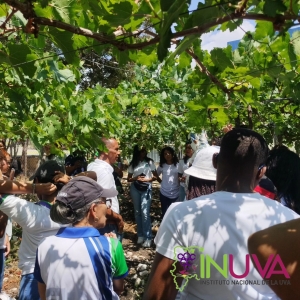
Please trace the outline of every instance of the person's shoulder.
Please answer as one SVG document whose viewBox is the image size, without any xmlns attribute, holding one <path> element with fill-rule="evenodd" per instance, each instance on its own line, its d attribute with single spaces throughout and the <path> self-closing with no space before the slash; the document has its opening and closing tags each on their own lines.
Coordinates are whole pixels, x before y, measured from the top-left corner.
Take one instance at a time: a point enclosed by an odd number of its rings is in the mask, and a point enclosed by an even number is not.
<svg viewBox="0 0 300 300">
<path fill-rule="evenodd" d="M 19 197 L 15 195 L 9 194 L 5 194 L 7 195 L 3 195 L 0 197 L 1 199 L 1 204 L 8 203 L 10 203 L 10 205 L 13 203 L 20 203 L 25 204 L 30 203 L 29 206 L 33 203 Z"/>
<path fill-rule="evenodd" d="M 97 159 L 92 162 L 88 164 L 88 169 L 90 170 L 94 169 L 92 170 L 104 170 L 110 168 L 108 167 L 112 168 L 109 164 L 99 159 Z"/>
<path fill-rule="evenodd" d="M 195 203 L 192 202 L 192 200 L 188 200 L 190 201 L 178 202 L 172 203 L 168 209 L 166 215 L 165 213 L 165 217 L 169 215 L 171 216 L 176 215 L 176 220 L 178 217 L 178 215 L 186 215 L 189 211 L 191 207 L 195 206 Z"/>
<path fill-rule="evenodd" d="M 146 163 L 150 166 L 156 165 L 155 164 L 155 163 L 153 159 L 149 158 L 146 160 Z"/>
<path fill-rule="evenodd" d="M 60 238 L 55 235 L 52 235 L 45 237 L 41 242 L 38 247 L 38 249 L 42 249 L 44 248 L 49 249 L 49 245 L 59 245 L 59 242 L 63 242 L 58 240 L 62 238 Z"/>
</svg>

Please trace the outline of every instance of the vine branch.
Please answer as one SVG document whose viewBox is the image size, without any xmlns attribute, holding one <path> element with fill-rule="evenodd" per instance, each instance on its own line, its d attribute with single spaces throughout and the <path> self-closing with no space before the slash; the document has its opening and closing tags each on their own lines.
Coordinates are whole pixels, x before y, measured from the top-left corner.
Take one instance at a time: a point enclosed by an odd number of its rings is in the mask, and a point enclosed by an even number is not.
<svg viewBox="0 0 300 300">
<path fill-rule="evenodd" d="M 80 35 L 92 38 L 98 41 L 110 44 L 116 47 L 120 50 L 139 50 L 159 42 L 160 38 L 159 35 L 150 40 L 147 40 L 133 44 L 129 44 L 124 41 L 121 41 L 117 38 L 122 37 L 124 38 L 129 37 L 136 37 L 145 31 L 143 29 L 130 32 L 126 32 L 123 30 L 118 28 L 111 36 L 104 33 L 97 33 L 85 28 L 82 28 L 59 21 L 36 16 L 33 8 L 30 2 L 22 3 L 17 0 L 5 0 L 6 3 L 11 6 L 20 11 L 26 19 L 33 18 L 35 23 L 39 25 L 45 25 L 61 29 Z M 233 19 L 239 20 L 263 20 L 277 24 L 278 22 L 283 23 L 289 20 L 293 20 L 297 19 L 297 16 L 291 15 L 279 15 L 272 17 L 264 14 L 252 13 L 246 13 L 243 11 L 237 10 L 237 11 L 225 16 L 216 19 L 201 26 L 198 26 L 177 32 L 172 34 L 173 39 L 185 37 L 191 35 L 197 34 L 201 35 L 212 27 L 220 25 Z M 243 0 L 241 7 L 246 6 L 248 0 Z"/>
<path fill-rule="evenodd" d="M 222 90 L 227 94 L 229 95 L 230 94 L 230 90 L 225 87 L 214 75 L 209 72 L 209 71 L 200 60 L 196 54 L 191 50 L 189 49 L 184 50 L 194 59 L 201 72 L 207 75 L 214 84 L 215 84 Z"/>
<path fill-rule="evenodd" d="M 11 12 L 7 17 L 5 21 L 1 24 L 0 28 L 4 29 L 5 32 L 6 26 L 7 24 L 12 17 L 18 10 L 19 9 L 13 8 Z"/>
</svg>

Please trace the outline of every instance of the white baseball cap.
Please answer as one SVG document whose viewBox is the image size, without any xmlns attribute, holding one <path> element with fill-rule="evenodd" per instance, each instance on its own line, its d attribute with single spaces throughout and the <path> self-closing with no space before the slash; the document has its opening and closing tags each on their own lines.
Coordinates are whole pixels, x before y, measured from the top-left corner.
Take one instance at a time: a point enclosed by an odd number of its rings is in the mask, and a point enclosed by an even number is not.
<svg viewBox="0 0 300 300">
<path fill-rule="evenodd" d="M 204 148 L 199 151 L 196 156 L 191 167 L 186 170 L 185 169 L 185 174 L 193 176 L 199 178 L 207 180 L 216 180 L 216 170 L 212 164 L 212 160 L 213 154 L 218 153 L 219 153 L 221 147 L 217 146 L 210 146 L 205 148 Z"/>
</svg>

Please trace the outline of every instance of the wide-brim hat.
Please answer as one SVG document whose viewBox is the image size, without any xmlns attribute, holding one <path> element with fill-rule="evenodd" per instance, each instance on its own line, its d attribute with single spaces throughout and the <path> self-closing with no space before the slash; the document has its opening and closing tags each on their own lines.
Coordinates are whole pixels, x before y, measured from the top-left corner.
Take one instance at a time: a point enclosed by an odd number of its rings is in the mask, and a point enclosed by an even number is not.
<svg viewBox="0 0 300 300">
<path fill-rule="evenodd" d="M 212 160 L 213 156 L 215 153 L 219 153 L 221 147 L 217 146 L 210 146 L 200 150 L 196 155 L 196 156 L 191 167 L 186 170 L 185 169 L 185 174 L 193 176 L 199 178 L 207 180 L 216 180 L 216 170 L 213 165 Z"/>
</svg>

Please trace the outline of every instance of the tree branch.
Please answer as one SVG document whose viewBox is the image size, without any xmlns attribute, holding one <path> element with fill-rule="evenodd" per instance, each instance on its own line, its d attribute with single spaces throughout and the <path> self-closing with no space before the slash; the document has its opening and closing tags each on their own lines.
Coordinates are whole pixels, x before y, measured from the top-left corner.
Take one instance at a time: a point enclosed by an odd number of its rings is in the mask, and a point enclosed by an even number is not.
<svg viewBox="0 0 300 300">
<path fill-rule="evenodd" d="M 207 75 L 214 84 L 215 84 L 222 90 L 227 94 L 230 94 L 230 90 L 225 87 L 214 75 L 209 72 L 209 71 L 203 64 L 198 57 L 192 50 L 188 49 L 184 50 L 194 59 L 201 72 Z"/>
<path fill-rule="evenodd" d="M 27 19 L 31 18 L 36 16 L 36 15 L 33 8 L 32 4 L 30 1 L 23 3 L 19 2 L 21 1 L 13 0 L 6 0 L 3 2 L 5 2 L 12 7 L 17 10 L 21 11 L 24 17 Z"/>
<path fill-rule="evenodd" d="M 145 31 L 143 30 L 139 30 L 132 32 L 125 32 L 119 29 L 111 35 L 108 35 L 104 33 L 97 33 L 85 28 L 77 27 L 76 26 L 59 21 L 36 16 L 33 8 L 31 2 L 22 3 L 17 0 L 3 0 L 9 5 L 21 11 L 24 17 L 28 19 L 30 18 L 34 18 L 34 22 L 39 25 L 45 25 L 58 28 L 80 35 L 86 36 L 102 42 L 110 44 L 116 47 L 120 50 L 139 50 L 159 42 L 160 38 L 159 36 L 154 37 L 153 39 L 133 44 L 129 44 L 124 41 L 117 40 L 118 37 L 126 37 L 137 36 Z M 264 14 L 252 13 L 245 14 L 247 13 L 237 11 L 228 15 L 216 19 L 201 26 L 198 26 L 174 33 L 171 37 L 174 39 L 196 34 L 200 35 L 204 33 L 212 27 L 225 23 L 234 19 L 239 20 L 262 20 L 274 23 L 279 21 L 284 22 L 288 20 L 295 20 L 298 16 L 290 15 L 279 15 L 272 17 Z M 247 4 L 247 0 L 243 0 L 242 6 Z"/>
<path fill-rule="evenodd" d="M 211 81 L 221 88 L 226 94 L 230 94 L 230 90 L 225 87 L 216 77 L 209 72 L 209 71 L 203 64 L 200 60 L 198 56 L 191 50 L 189 49 L 184 50 L 194 59 L 201 72 L 205 74 L 209 77 Z M 157 37 L 158 35 L 148 30 L 144 32 L 154 37 Z M 172 38 L 171 42 L 177 45 L 181 42 Z"/>
<path fill-rule="evenodd" d="M 0 28 L 4 29 L 5 31 L 6 27 L 6 26 L 9 21 L 12 17 L 18 10 L 19 9 L 13 8 L 11 12 L 7 17 L 5 21 L 1 24 Z"/>
<path fill-rule="evenodd" d="M 0 35 L 1 37 L 8 33 L 11 33 L 16 32 L 23 29 L 21 28 L 23 27 L 17 27 L 15 28 L 5 29 L 3 33 L 0 33 Z"/>
</svg>

